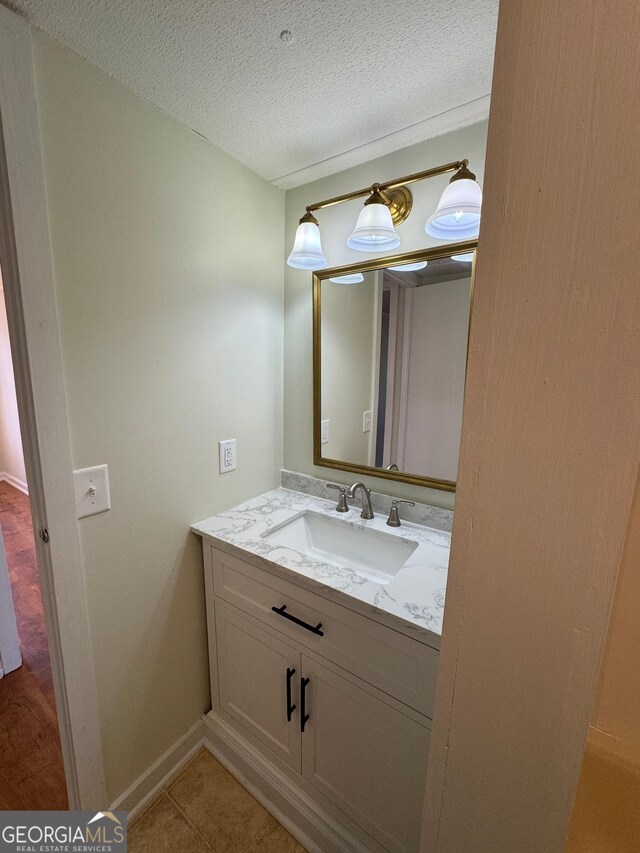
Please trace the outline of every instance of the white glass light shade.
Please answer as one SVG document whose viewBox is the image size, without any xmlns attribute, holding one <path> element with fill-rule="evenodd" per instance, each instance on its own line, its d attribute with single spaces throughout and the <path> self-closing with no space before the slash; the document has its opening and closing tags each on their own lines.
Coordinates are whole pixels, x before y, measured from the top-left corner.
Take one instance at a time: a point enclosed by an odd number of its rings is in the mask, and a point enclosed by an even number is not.
<svg viewBox="0 0 640 853">
<path fill-rule="evenodd" d="M 423 269 L 427 266 L 427 261 L 420 261 L 422 262 L 409 263 L 401 265 L 388 267 L 389 271 L 390 270 L 401 272 L 406 272 L 415 271 Z"/>
<path fill-rule="evenodd" d="M 460 262 L 471 263 L 473 260 L 473 252 L 466 253 L 457 255 L 452 255 L 450 259 Z"/>
<path fill-rule="evenodd" d="M 364 276 L 360 273 L 356 273 L 354 274 L 339 276 L 330 279 L 330 281 L 335 283 L 342 284 L 355 284 L 360 283 L 364 281 Z"/>
<path fill-rule="evenodd" d="M 287 260 L 288 265 L 295 268 L 307 270 L 315 270 L 327 267 L 327 261 L 322 250 L 319 226 L 311 222 L 301 222 L 297 229 L 293 249 Z"/>
<path fill-rule="evenodd" d="M 387 205 L 374 203 L 365 205 L 360 213 L 354 230 L 347 241 L 347 246 L 354 250 L 366 252 L 375 252 L 396 249 L 400 244 L 400 239 L 394 229 L 391 214 Z"/>
<path fill-rule="evenodd" d="M 425 227 L 425 232 L 429 235 L 444 240 L 455 240 L 471 238 L 478 236 L 479 231 L 482 196 L 480 187 L 475 180 L 461 178 L 449 183 L 443 193 L 437 208 L 428 220 Z"/>
</svg>

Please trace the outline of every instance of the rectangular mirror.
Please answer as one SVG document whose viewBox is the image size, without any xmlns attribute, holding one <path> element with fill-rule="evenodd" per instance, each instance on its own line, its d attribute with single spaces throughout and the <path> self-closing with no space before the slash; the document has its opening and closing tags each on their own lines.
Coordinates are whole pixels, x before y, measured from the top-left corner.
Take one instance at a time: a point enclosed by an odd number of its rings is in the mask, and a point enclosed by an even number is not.
<svg viewBox="0 0 640 853">
<path fill-rule="evenodd" d="M 456 485 L 473 283 L 473 269 L 477 240 L 315 272 L 314 276 L 314 464 L 453 491 Z"/>
</svg>

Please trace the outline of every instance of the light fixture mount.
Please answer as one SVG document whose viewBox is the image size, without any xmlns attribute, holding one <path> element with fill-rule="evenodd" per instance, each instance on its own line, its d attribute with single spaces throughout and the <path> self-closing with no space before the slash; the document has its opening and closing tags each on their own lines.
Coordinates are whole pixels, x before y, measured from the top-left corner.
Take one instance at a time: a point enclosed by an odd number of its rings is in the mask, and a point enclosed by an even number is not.
<svg viewBox="0 0 640 853">
<path fill-rule="evenodd" d="M 304 215 L 300 218 L 299 223 L 301 225 L 307 223 L 313 224 L 317 226 L 319 225 L 317 218 L 312 214 L 311 210 L 307 209 Z"/>
<path fill-rule="evenodd" d="M 364 206 L 375 204 L 389 205 L 390 201 L 389 197 L 382 191 L 381 192 L 380 184 L 377 183 L 372 185 L 371 193 L 364 203 Z"/>
<path fill-rule="evenodd" d="M 383 185 L 377 183 L 372 185 L 371 194 L 364 203 L 364 206 L 375 204 L 385 204 L 389 209 L 394 226 L 400 224 L 407 219 L 411 211 L 413 204 L 413 196 L 410 190 L 406 186 L 401 186 L 387 190 Z"/>
<path fill-rule="evenodd" d="M 410 214 L 413 206 L 413 195 L 409 188 L 405 186 L 401 186 L 394 189 L 384 190 L 384 194 L 389 198 L 389 208 L 394 225 L 398 225 L 404 222 Z"/>
<path fill-rule="evenodd" d="M 460 167 L 450 179 L 449 183 L 459 180 L 467 180 L 476 181 L 476 175 L 468 169 L 468 160 L 462 160 Z"/>
</svg>

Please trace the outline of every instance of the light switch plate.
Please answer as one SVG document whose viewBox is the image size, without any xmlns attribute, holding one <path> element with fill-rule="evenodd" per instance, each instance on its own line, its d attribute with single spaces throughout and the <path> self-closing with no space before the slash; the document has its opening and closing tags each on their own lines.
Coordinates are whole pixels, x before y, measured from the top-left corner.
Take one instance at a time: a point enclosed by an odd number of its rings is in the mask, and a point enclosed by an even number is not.
<svg viewBox="0 0 640 853">
<path fill-rule="evenodd" d="M 370 432 L 372 427 L 372 410 L 368 410 L 363 412 L 363 422 L 362 429 L 363 433 Z"/>
<path fill-rule="evenodd" d="M 74 475 L 75 494 L 78 519 L 100 513 L 111 509 L 107 464 L 93 467 L 75 470 Z"/>
<path fill-rule="evenodd" d="M 330 422 L 327 418 L 326 420 L 321 421 L 321 444 L 325 444 L 329 442 L 329 426 Z"/>
</svg>

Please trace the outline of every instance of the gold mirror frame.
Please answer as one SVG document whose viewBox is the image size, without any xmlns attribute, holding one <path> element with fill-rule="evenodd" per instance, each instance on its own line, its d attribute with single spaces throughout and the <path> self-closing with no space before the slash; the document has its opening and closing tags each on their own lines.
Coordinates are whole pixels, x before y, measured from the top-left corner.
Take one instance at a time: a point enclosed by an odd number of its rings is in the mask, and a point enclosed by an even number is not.
<svg viewBox="0 0 640 853">
<path fill-rule="evenodd" d="M 456 491 L 456 482 L 376 468 L 322 457 L 321 450 L 321 284 L 323 280 L 341 275 L 374 271 L 388 267 L 422 261 L 427 261 L 477 251 L 478 240 L 473 240 L 372 259 L 341 267 L 326 268 L 313 273 L 313 463 L 317 466 L 341 470 L 452 492 Z M 476 258 L 474 253 L 471 272 L 469 320 L 469 329 L 472 315 Z"/>
</svg>

